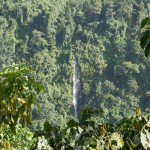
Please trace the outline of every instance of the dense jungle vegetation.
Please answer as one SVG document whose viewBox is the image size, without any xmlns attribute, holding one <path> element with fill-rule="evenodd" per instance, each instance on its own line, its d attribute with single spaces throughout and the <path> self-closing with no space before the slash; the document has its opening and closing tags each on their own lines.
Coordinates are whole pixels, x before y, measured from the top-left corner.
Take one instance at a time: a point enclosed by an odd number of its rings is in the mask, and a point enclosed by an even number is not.
<svg viewBox="0 0 150 150">
<path fill-rule="evenodd" d="M 81 149 L 108 149 L 132 149 L 146 149 L 150 148 L 150 123 L 149 119 L 150 107 L 150 68 L 149 49 L 150 45 L 149 38 L 149 22 L 149 18 L 143 19 L 150 15 L 150 4 L 149 0 L 30 0 L 0 0 L 0 67 L 1 73 L 0 90 L 1 110 L 0 114 L 1 118 L 0 123 L 1 134 L 0 135 L 1 145 L 6 149 L 13 147 L 17 149 L 36 149 L 40 140 L 44 141 L 45 149 L 63 150 L 64 149 L 68 150 L 76 148 Z M 76 58 L 80 67 L 81 77 L 81 94 L 80 105 L 78 110 L 81 114 L 79 121 L 74 117 L 73 104 L 72 84 L 73 72 L 73 61 Z M 29 128 L 23 128 L 19 123 L 25 126 L 32 123 Z M 141 40 L 140 26 L 144 32 Z M 35 107 L 31 107 L 35 102 L 36 98 L 36 103 Z"/>
</svg>

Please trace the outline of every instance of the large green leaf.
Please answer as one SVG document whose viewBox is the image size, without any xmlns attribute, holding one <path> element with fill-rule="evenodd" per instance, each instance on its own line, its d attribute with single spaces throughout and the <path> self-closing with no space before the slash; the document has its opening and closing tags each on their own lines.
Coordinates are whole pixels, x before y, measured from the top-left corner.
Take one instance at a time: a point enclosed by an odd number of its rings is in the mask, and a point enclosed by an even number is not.
<svg viewBox="0 0 150 150">
<path fill-rule="evenodd" d="M 149 30 L 147 30 L 143 33 L 145 34 L 141 37 L 140 42 L 141 47 L 143 50 L 146 46 L 149 40 L 149 36 L 150 32 Z"/>
<path fill-rule="evenodd" d="M 145 57 L 148 57 L 150 53 L 150 40 L 149 42 L 145 48 Z"/>
<path fill-rule="evenodd" d="M 119 149 L 123 147 L 124 146 L 124 142 L 122 137 L 118 132 L 117 134 L 116 132 L 112 134 L 110 138 L 110 143 L 111 147 L 113 147 L 115 149 Z"/>
<path fill-rule="evenodd" d="M 15 133 L 15 127 L 19 121 L 25 126 L 26 124 L 30 124 L 31 122 L 31 105 L 35 104 L 35 95 L 33 91 L 37 91 L 37 92 L 42 90 L 42 86 L 33 79 L 29 78 L 31 75 L 30 69 L 21 65 L 22 66 L 17 65 L 13 65 L 9 67 L 7 67 L 1 72 L 0 73 L 0 99 L 1 103 L 0 104 L 0 119 L 2 123 L 0 124 L 3 125 L 8 124 L 13 132 Z M 2 91 L 2 95 L 1 93 Z M 7 123 L 6 121 L 7 119 Z"/>
<path fill-rule="evenodd" d="M 144 18 L 141 22 L 141 24 L 140 28 L 144 28 L 147 23 L 149 22 L 150 18 L 148 17 Z"/>
<path fill-rule="evenodd" d="M 141 131 L 141 142 L 142 144 L 145 149 L 150 149 L 150 121 L 148 124 L 144 125 L 143 129 Z"/>
</svg>

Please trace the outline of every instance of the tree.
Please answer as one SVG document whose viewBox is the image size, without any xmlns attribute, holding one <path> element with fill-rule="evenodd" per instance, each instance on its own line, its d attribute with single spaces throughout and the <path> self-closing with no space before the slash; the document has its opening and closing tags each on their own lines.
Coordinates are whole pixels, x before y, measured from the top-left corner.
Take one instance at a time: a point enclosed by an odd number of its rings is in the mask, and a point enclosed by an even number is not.
<svg viewBox="0 0 150 150">
<path fill-rule="evenodd" d="M 24 126 L 25 126 L 31 123 L 31 115 L 32 105 L 36 103 L 35 94 L 34 90 L 35 91 L 39 92 L 43 89 L 42 85 L 35 81 L 33 77 L 31 75 L 31 69 L 27 68 L 22 65 L 18 66 L 19 65 L 13 65 L 9 67 L 7 67 L 2 71 L 4 72 L 0 72 L 0 131 L 2 131 L 2 130 L 5 125 L 9 125 L 9 128 L 10 126 L 12 132 L 16 133 L 15 127 L 19 122 Z"/>
</svg>

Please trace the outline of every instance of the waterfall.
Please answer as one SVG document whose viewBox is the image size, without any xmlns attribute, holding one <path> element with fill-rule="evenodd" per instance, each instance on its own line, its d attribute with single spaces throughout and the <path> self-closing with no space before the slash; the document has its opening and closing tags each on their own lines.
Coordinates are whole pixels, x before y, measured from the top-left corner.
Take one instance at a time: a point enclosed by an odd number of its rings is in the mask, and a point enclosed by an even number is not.
<svg viewBox="0 0 150 150">
<path fill-rule="evenodd" d="M 74 65 L 73 80 L 73 99 L 74 113 L 75 117 L 78 118 L 78 113 L 80 105 L 81 92 L 81 88 L 80 73 L 80 68 L 77 60 L 75 57 L 74 61 Z"/>
</svg>

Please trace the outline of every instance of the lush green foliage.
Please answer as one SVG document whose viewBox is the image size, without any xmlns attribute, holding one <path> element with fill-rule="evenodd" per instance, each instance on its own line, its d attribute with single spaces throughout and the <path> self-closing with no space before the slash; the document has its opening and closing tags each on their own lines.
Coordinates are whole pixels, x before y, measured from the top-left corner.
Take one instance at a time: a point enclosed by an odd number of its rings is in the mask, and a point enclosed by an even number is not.
<svg viewBox="0 0 150 150">
<path fill-rule="evenodd" d="M 53 126 L 48 122 L 46 121 L 44 125 L 44 130 L 42 131 L 38 131 L 35 135 L 35 137 L 39 137 L 43 136 L 43 137 L 46 141 L 45 145 L 43 142 L 43 148 L 47 146 L 48 148 L 48 146 L 55 150 L 65 149 L 70 150 L 74 150 L 74 148 L 78 149 L 87 150 L 120 150 L 118 149 L 126 150 L 128 149 L 133 150 L 137 150 L 149 149 L 150 147 L 150 116 L 144 116 L 138 107 L 137 109 L 136 107 L 136 115 L 132 116 L 125 117 L 118 122 L 120 123 L 114 124 L 104 123 L 106 124 L 97 123 L 92 119 L 96 117 L 94 116 L 103 113 L 101 112 L 87 108 L 82 111 L 81 118 L 81 120 L 82 121 L 78 122 L 72 119 L 67 123 L 67 127 L 62 129 L 59 127 Z"/>
<path fill-rule="evenodd" d="M 40 112 L 34 107 L 32 125 L 33 129 L 41 129 L 44 121 L 48 120 L 51 124 L 65 126 L 67 121 L 73 116 L 72 93 L 72 86 L 73 64 L 74 57 L 76 57 L 80 66 L 81 73 L 82 91 L 81 103 L 80 110 L 86 106 L 104 110 L 103 117 L 98 117 L 94 122 L 101 122 L 108 121 L 112 122 L 120 120 L 124 116 L 133 114 L 135 107 L 140 107 L 144 113 L 149 113 L 150 101 L 150 83 L 149 68 L 150 58 L 145 59 L 141 50 L 139 41 L 140 33 L 139 27 L 142 19 L 149 15 L 149 0 L 134 0 L 130 1 L 124 0 L 121 1 L 111 0 L 52 0 L 48 1 L 44 0 L 1 0 L 0 13 L 0 70 L 13 63 L 18 63 L 23 62 L 32 68 L 34 77 L 43 84 L 45 88 L 43 94 L 37 94 L 36 97 L 40 106 Z M 149 21 L 148 17 L 142 24 L 143 35 L 147 36 L 146 32 Z M 147 57 L 149 52 L 147 46 L 148 43 L 144 43 L 145 41 L 141 40 L 142 48 L 144 48 Z M 8 117 L 1 122 L 12 124 L 12 122 Z M 10 93 L 2 99 L 11 101 L 11 95 Z M 27 80 L 23 74 L 23 84 L 26 88 Z M 7 80 L 6 86 L 11 81 Z M 31 121 L 27 116 L 27 122 Z M 22 105 L 20 101 L 16 101 Z M 19 98 L 19 95 L 14 95 Z M 17 108 L 12 109 L 17 111 Z M 29 94 L 27 89 L 27 94 Z M 20 114 L 22 113 L 20 109 Z"/>
<path fill-rule="evenodd" d="M 59 150 L 62 149 L 72 150 L 75 148 L 86 150 L 104 150 L 129 149 L 131 150 L 150 149 L 150 116 L 143 115 L 149 112 L 150 102 L 149 65 L 150 61 L 149 57 L 150 49 L 149 33 L 150 17 L 143 18 L 149 15 L 150 9 L 148 0 L 134 0 L 130 1 L 124 0 L 120 1 L 112 0 L 53 0 L 49 1 L 43 0 L 34 0 L 30 1 L 26 0 L 2 0 L 0 7 L 0 67 L 1 71 L 0 76 L 0 125 L 1 129 L 0 138 L 0 146 L 7 150 L 12 149 L 20 149 L 25 148 L 30 149 L 34 149 L 38 148 Z M 92 109 L 87 108 L 82 110 L 79 121 L 73 120 L 72 89 L 73 61 L 76 57 L 80 66 L 81 75 L 82 91 L 80 110 L 87 106 L 92 107 Z M 25 125 L 31 123 L 31 111 L 33 109 L 33 113 L 32 130 L 38 129 L 34 135 L 27 128 L 23 128 L 18 123 Z M 33 72 L 30 75 L 30 69 L 15 65 L 7 68 L 6 66 L 22 62 L 33 68 Z M 37 93 L 43 88 L 32 79 L 35 78 L 43 84 L 45 88 L 42 94 Z M 35 98 L 40 106 L 40 111 L 39 111 L 31 106 L 35 103 Z M 141 41 L 137 40 L 140 36 L 139 27 L 140 21 L 142 34 Z M 140 46 L 144 49 L 147 59 L 144 58 Z M 144 114 L 137 108 L 136 107 L 140 107 Z M 136 115 L 132 114 L 136 108 Z M 44 129 L 41 129 L 44 121 Z"/>
<path fill-rule="evenodd" d="M 62 125 L 69 119 L 68 116 L 72 116 L 73 112 L 72 97 L 72 86 L 73 60 L 76 56 L 81 70 L 82 89 L 81 108 L 88 106 L 103 109 L 105 118 L 110 121 L 115 121 L 122 118 L 123 115 L 133 114 L 135 107 L 139 107 L 145 112 L 149 112 L 148 108 L 150 107 L 149 96 L 149 91 L 150 87 L 149 80 L 149 68 L 148 70 L 149 58 L 146 62 L 141 51 L 138 38 L 140 34 L 139 25 L 140 21 L 146 16 L 148 16 L 149 6 L 149 0 L 116 1 L 114 0 L 79 0 L 75 1 L 65 0 L 56 0 L 46 1 L 42 0 L 22 1 L 9 0 L 5 1 L 3 0 L 0 7 L 0 55 L 0 69 L 13 63 L 17 63 L 24 62 L 34 70 L 34 77 L 44 85 L 45 89 L 43 93 L 37 96 L 41 109 L 40 113 L 34 108 L 33 115 L 33 128 L 42 127 L 42 122 L 46 119 L 53 123 Z M 142 27 L 146 27 L 146 23 L 142 21 Z"/>
<path fill-rule="evenodd" d="M 10 126 L 12 132 L 16 133 L 16 129 L 15 127 L 19 122 L 23 124 L 23 126 L 25 126 L 29 124 L 31 124 L 31 117 L 32 105 L 35 104 L 35 95 L 33 91 L 35 89 L 38 93 L 41 89 L 42 91 L 42 86 L 36 82 L 34 80 L 32 76 L 29 76 L 30 69 L 29 71 L 29 69 L 22 66 L 14 65 L 10 67 L 8 67 L 2 72 L 0 72 L 0 128 L 1 132 L 4 126 L 5 128 L 5 125 L 9 125 L 9 128 Z"/>
<path fill-rule="evenodd" d="M 28 128 L 27 127 L 25 128 L 21 128 L 23 127 L 19 124 L 18 124 L 14 127 L 16 127 L 16 134 L 12 133 L 12 132 L 9 126 L 5 126 L 5 127 L 1 133 L 0 134 L 0 148 L 6 150 L 10 150 L 14 149 L 19 150 L 23 149 L 24 150 L 26 149 L 29 150 L 34 143 L 33 137 L 34 133 L 30 132 Z"/>
</svg>

